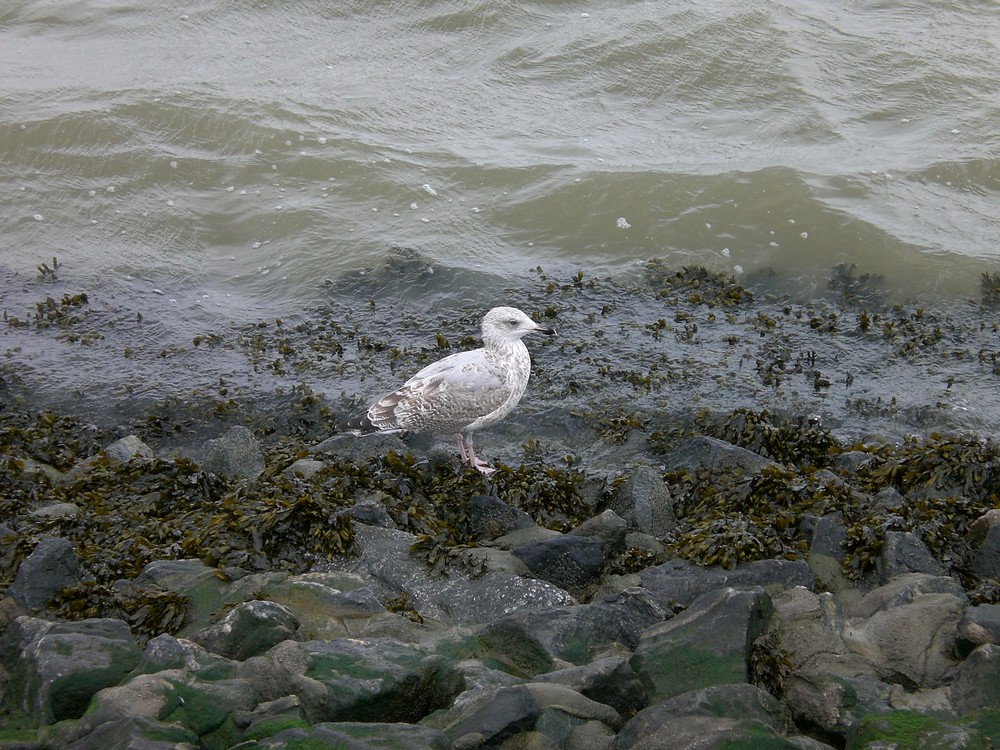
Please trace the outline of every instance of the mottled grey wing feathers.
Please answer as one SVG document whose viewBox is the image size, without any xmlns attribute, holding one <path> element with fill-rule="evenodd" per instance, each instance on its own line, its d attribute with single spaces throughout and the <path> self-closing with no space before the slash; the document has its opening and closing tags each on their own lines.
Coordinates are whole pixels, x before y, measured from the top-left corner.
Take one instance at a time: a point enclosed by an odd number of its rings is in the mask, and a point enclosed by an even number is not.
<svg viewBox="0 0 1000 750">
<path fill-rule="evenodd" d="M 349 421 L 347 428 L 364 431 L 401 429 L 436 432 L 457 432 L 478 419 L 500 408 L 511 394 L 494 363 L 480 349 L 452 355 L 423 369 L 397 390 L 380 398 L 366 413 Z"/>
</svg>

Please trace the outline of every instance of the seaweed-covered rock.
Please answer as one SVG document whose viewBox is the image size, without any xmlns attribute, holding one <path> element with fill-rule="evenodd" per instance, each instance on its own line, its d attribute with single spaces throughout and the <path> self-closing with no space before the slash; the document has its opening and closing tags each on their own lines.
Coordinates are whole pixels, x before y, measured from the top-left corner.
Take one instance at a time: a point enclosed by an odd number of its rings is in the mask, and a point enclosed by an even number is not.
<svg viewBox="0 0 1000 750">
<path fill-rule="evenodd" d="M 134 581 L 136 587 L 170 591 L 184 596 L 188 602 L 187 613 L 187 623 L 181 631 L 182 636 L 197 632 L 209 624 L 231 580 L 215 569 L 196 559 L 179 559 L 177 560 L 157 560 L 146 565 Z"/>
<path fill-rule="evenodd" d="M 535 682 L 551 682 L 565 685 L 594 700 L 607 704 L 624 716 L 631 715 L 643 708 L 647 703 L 646 693 L 642 683 L 629 664 L 627 655 L 622 654 L 599 658 L 587 664 L 554 670 L 534 677 Z"/>
<path fill-rule="evenodd" d="M 319 454 L 326 454 L 349 459 L 356 463 L 363 463 L 370 459 L 384 457 L 391 451 L 402 455 L 407 453 L 407 445 L 399 435 L 391 433 L 373 433 L 359 437 L 348 433 L 344 433 L 331 436 L 312 448 L 313 452 Z"/>
<path fill-rule="evenodd" d="M 67 521 L 75 519 L 80 515 L 81 510 L 80 506 L 74 503 L 60 502 L 56 502 L 39 506 L 29 511 L 29 516 L 34 520 L 45 522 L 50 522 Z"/>
<path fill-rule="evenodd" d="M 275 700 L 261 702 L 250 711 L 237 711 L 234 715 L 234 725 L 242 731 L 243 737 L 247 741 L 271 737 L 287 729 L 309 729 L 309 724 L 300 699 L 295 695 L 289 695 Z"/>
<path fill-rule="evenodd" d="M 488 495 L 476 495 L 469 502 L 466 508 L 468 528 L 471 536 L 481 540 L 492 540 L 517 529 L 535 526 L 534 522 L 528 514 L 523 511 L 513 507 L 494 496 Z"/>
<path fill-rule="evenodd" d="M 338 519 L 345 517 L 356 523 L 380 527 L 388 529 L 397 529 L 397 525 L 385 508 L 386 497 L 378 492 L 363 493 L 355 497 L 355 505 L 336 512 L 334 517 Z"/>
<path fill-rule="evenodd" d="M 762 748 L 777 750 L 794 750 L 797 746 L 754 719 L 731 718 L 708 715 L 690 715 L 665 719 L 650 734 L 638 739 L 632 744 L 623 744 L 616 741 L 612 746 L 612 750 L 659 750 L 664 747 L 673 750 L 728 750 L 735 747 Z"/>
<path fill-rule="evenodd" d="M 614 511 L 627 522 L 629 531 L 639 531 L 661 537 L 676 525 L 670 491 L 659 472 L 648 466 L 641 466 L 630 470 L 618 481 L 608 503 L 610 509 Z"/>
<path fill-rule="evenodd" d="M 576 595 L 582 595 L 599 578 L 604 566 L 604 543 L 601 538 L 594 536 L 582 536 L 560 535 L 517 547 L 512 550 L 513 554 L 524 562 L 527 568 L 534 576 L 547 581 Z"/>
<path fill-rule="evenodd" d="M 297 637 L 303 640 L 329 639 L 359 632 L 372 618 L 384 613 L 385 608 L 370 587 L 363 585 L 363 578 L 346 574 L 312 572 L 290 577 L 286 580 L 270 583 L 261 589 L 260 596 L 287 608 L 298 622 Z"/>
<path fill-rule="evenodd" d="M 471 714 L 447 728 L 446 732 L 452 739 L 454 748 L 471 748 L 483 746 L 496 746 L 507 738 L 536 728 L 540 719 L 548 711 L 556 709 L 564 714 L 584 720 L 595 720 L 614 728 L 621 725 L 622 718 L 613 708 L 589 699 L 565 686 L 554 684 L 529 683 L 499 690 L 488 703 L 481 706 Z"/>
<path fill-rule="evenodd" d="M 288 608 L 270 601 L 255 600 L 243 603 L 234 608 L 219 622 L 193 635 L 191 639 L 209 651 L 230 659 L 241 660 L 260 654 L 282 641 L 294 638 L 299 624 L 298 620 Z"/>
<path fill-rule="evenodd" d="M 160 634 L 146 642 L 139 662 L 132 674 L 153 674 L 169 670 L 186 670 L 197 673 L 203 679 L 224 679 L 234 676 L 238 662 L 209 652 L 199 645 L 187 639 L 179 639 L 167 634 Z"/>
<path fill-rule="evenodd" d="M 993 746 L 989 737 L 975 728 L 948 721 L 939 717 L 906 710 L 896 710 L 886 713 L 866 716 L 852 738 L 851 747 L 861 750 L 877 750 L 881 748 L 911 748 L 915 750 L 936 750 L 941 747 L 950 750 L 979 750 Z"/>
<path fill-rule="evenodd" d="M 978 647 L 957 667 L 951 676 L 950 694 L 952 703 L 958 713 L 962 714 L 978 708 L 1000 708 L 1000 645 L 986 644 Z"/>
<path fill-rule="evenodd" d="M 982 579 L 1000 579 L 1000 524 L 995 524 L 990 526 L 982 540 L 977 546 L 971 562 L 971 567 L 974 573 Z"/>
<path fill-rule="evenodd" d="M 810 542 L 809 556 L 822 555 L 841 561 L 847 551 L 846 546 L 847 536 L 842 512 L 838 511 L 817 517 L 813 516 L 807 517 Z"/>
<path fill-rule="evenodd" d="M 558 666 L 587 664 L 597 655 L 619 644 L 631 649 L 639 643 L 641 633 L 651 625 L 663 620 L 665 613 L 642 589 L 635 589 L 591 604 L 521 610 L 489 623 L 478 631 L 477 638 L 486 654 L 509 667 L 515 673 L 532 676 L 548 672 Z"/>
<path fill-rule="evenodd" d="M 260 701 L 255 686 L 245 679 L 231 678 L 206 680 L 200 675 L 184 670 L 174 669 L 152 674 L 141 674 L 119 685 L 103 689 L 95 695 L 88 713 L 72 728 L 73 733 L 91 732 L 100 725 L 125 718 L 153 721 L 170 721 L 191 731 L 200 738 L 200 744 L 221 747 L 230 746 L 240 739 L 240 733 L 235 722 L 236 717 L 252 710 Z"/>
<path fill-rule="evenodd" d="M 297 477 L 308 480 L 324 468 L 325 464 L 321 461 L 315 459 L 303 458 L 297 460 L 285 469 L 285 476 L 289 478 Z"/>
<path fill-rule="evenodd" d="M 764 631 L 773 609 L 770 597 L 760 587 L 738 591 L 731 587 L 705 594 L 697 599 L 683 612 L 672 619 L 644 630 L 630 663 L 642 681 L 652 701 L 664 700 L 688 691 L 725 683 L 748 681 L 750 646 Z"/>
<path fill-rule="evenodd" d="M 458 624 L 489 622 L 509 612 L 538 606 L 559 606 L 576 603 L 571 595 L 559 587 L 542 580 L 526 578 L 508 572 L 493 571 L 477 577 L 470 576 L 459 570 L 452 570 L 444 581 L 429 577 L 426 566 L 408 551 L 417 541 L 416 536 L 403 531 L 370 526 L 361 526 L 356 529 L 356 558 L 336 560 L 338 569 L 364 577 L 376 595 L 386 601 L 403 597 L 422 618 Z"/>
<path fill-rule="evenodd" d="M 701 567 L 682 559 L 675 559 L 657 566 L 647 568 L 639 572 L 643 587 L 666 609 L 676 604 L 687 605 L 703 594 L 726 587 L 745 588 L 760 586 L 769 590 L 779 590 L 796 586 L 813 587 L 815 576 L 806 561 L 766 560 L 747 563 L 730 570 L 719 567 Z"/>
<path fill-rule="evenodd" d="M 843 746 L 847 739 L 856 732 L 863 718 L 870 713 L 883 713 L 890 710 L 891 686 L 876 679 L 862 676 L 844 677 L 822 672 L 803 671 L 794 672 L 784 683 L 783 702 L 798 726 L 839 746 Z"/>
<path fill-rule="evenodd" d="M 881 554 L 877 565 L 880 581 L 886 582 L 898 575 L 908 573 L 923 573 L 940 576 L 945 573 L 944 566 L 935 559 L 927 547 L 918 536 L 910 532 L 889 531 L 885 534 Z"/>
<path fill-rule="evenodd" d="M 185 671 L 181 669 L 170 669 L 151 674 L 140 674 L 122 684 L 105 688 L 96 694 L 84 723 L 88 727 L 95 727 L 103 723 L 125 718 L 147 719 L 154 721 L 163 720 L 181 708 L 183 700 L 177 686 L 186 682 L 187 678 Z"/>
<path fill-rule="evenodd" d="M 386 748 L 401 750 L 448 750 L 450 744 L 447 735 L 438 730 L 414 724 L 363 722 L 339 722 L 335 723 L 319 723 L 307 728 L 296 727 L 285 729 L 271 736 L 252 740 L 240 745 L 241 750 L 283 750 L 287 748 L 335 748 L 345 750 L 382 750 Z"/>
<path fill-rule="evenodd" d="M 425 661 L 428 654 L 424 649 L 387 638 L 340 639 L 330 641 L 282 642 L 261 656 L 251 657 L 240 665 L 237 675 L 251 681 L 261 692 L 261 700 L 276 700 L 288 695 L 297 695 L 310 723 L 329 721 L 373 721 L 414 722 L 446 703 L 459 688 L 454 681 L 440 678 L 442 666 L 433 660 Z"/>
<path fill-rule="evenodd" d="M 663 461 L 667 470 L 677 471 L 682 470 L 690 472 L 702 469 L 708 469 L 714 471 L 726 471 L 736 469 L 748 474 L 756 473 L 769 466 L 775 466 L 774 462 L 754 452 L 713 437 L 697 436 L 683 440 Z"/>
<path fill-rule="evenodd" d="M 627 526 L 624 520 L 612 510 L 606 510 L 576 527 L 568 533 L 572 536 L 578 536 L 593 537 L 601 539 L 603 543 L 603 554 L 606 559 L 613 558 L 625 551 Z"/>
<path fill-rule="evenodd" d="M 817 584 L 830 591 L 845 596 L 858 596 L 859 582 L 850 580 L 844 571 L 844 561 L 847 554 L 847 533 L 842 512 L 838 511 L 818 516 L 807 515 L 802 522 L 802 531 L 809 544 L 808 562 L 816 577 Z"/>
<path fill-rule="evenodd" d="M 33 551 L 22 562 L 7 593 L 25 610 L 32 611 L 44 607 L 62 588 L 75 584 L 81 567 L 71 542 L 59 537 L 46 536 L 38 543 Z"/>
<path fill-rule="evenodd" d="M 66 750 L 174 750 L 185 745 L 198 747 L 198 737 L 190 731 L 174 723 L 161 722 L 137 717 L 127 717 L 100 724 L 90 733 L 66 746 Z"/>
<path fill-rule="evenodd" d="M 81 716 L 93 695 L 102 689 L 117 684 L 137 665 L 141 651 L 124 621 L 110 619 L 93 619 L 62 623 L 51 623 L 20 616 L 4 635 L 8 645 L 4 650 L 10 671 L 9 694 L 17 707 L 33 720 L 43 725 Z M 10 656 L 15 656 L 16 661 L 9 663 Z"/>
<path fill-rule="evenodd" d="M 206 441 L 203 453 L 202 468 L 220 475 L 250 479 L 257 477 L 264 470 L 264 462 L 260 447 L 252 432 L 244 426 L 233 426 L 224 436 Z"/>
<path fill-rule="evenodd" d="M 657 738 L 664 747 L 684 747 L 669 740 L 673 732 L 677 731 L 677 721 L 685 717 L 710 717 L 746 722 L 741 725 L 724 722 L 716 725 L 704 724 L 713 732 L 724 727 L 730 728 L 724 734 L 734 741 L 748 732 L 753 735 L 752 724 L 759 724 L 758 736 L 762 739 L 769 734 L 774 738 L 786 732 L 790 727 L 790 718 L 780 702 L 764 690 L 748 684 L 733 683 L 718 685 L 680 694 L 672 698 L 652 705 L 640 711 L 627 722 L 617 736 L 614 746 L 617 750 L 628 750 L 649 745 Z"/>
<path fill-rule="evenodd" d="M 116 441 L 105 448 L 105 454 L 109 460 L 120 462 L 125 462 L 136 458 L 144 460 L 154 458 L 154 452 L 148 445 L 135 435 L 129 435 Z"/>
</svg>

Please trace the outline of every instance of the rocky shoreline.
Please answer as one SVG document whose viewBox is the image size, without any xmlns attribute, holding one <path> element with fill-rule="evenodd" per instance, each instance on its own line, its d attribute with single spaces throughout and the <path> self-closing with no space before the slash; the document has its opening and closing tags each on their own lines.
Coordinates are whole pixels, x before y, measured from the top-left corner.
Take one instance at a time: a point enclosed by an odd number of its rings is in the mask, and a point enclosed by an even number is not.
<svg viewBox="0 0 1000 750">
<path fill-rule="evenodd" d="M 210 564 L 183 555 L 151 561 L 106 589 L 101 616 L 77 618 L 97 600 L 80 593 L 98 586 L 85 549 L 79 550 L 80 514 L 101 514 L 99 495 L 48 503 L 44 494 L 0 528 L 5 546 L 29 531 L 37 542 L 20 563 L 0 605 L 3 715 L 0 748 L 985 748 L 1000 740 L 1000 606 L 980 600 L 1000 575 L 1000 513 L 967 502 L 995 490 L 997 450 L 974 469 L 979 483 L 960 482 L 964 463 L 902 493 L 894 483 L 849 502 L 880 510 L 902 528 L 905 507 L 937 498 L 953 511 L 938 520 L 938 534 L 955 533 L 934 555 L 919 533 L 894 529 L 890 519 L 861 574 L 852 578 L 850 536 L 857 510 L 846 507 L 795 519 L 802 554 L 702 566 L 675 556 L 680 533 L 690 522 L 680 476 L 730 472 L 744 487 L 764 482 L 774 503 L 788 502 L 777 480 L 790 469 L 773 459 L 711 436 L 685 437 L 656 466 L 634 465 L 607 482 L 553 477 L 551 492 L 539 505 L 510 489 L 514 470 L 502 467 L 495 482 L 462 470 L 446 455 L 414 456 L 399 438 L 334 436 L 304 455 L 270 466 L 255 438 L 240 427 L 206 444 L 186 483 L 228 476 L 232 488 L 222 504 L 277 478 L 314 491 L 347 481 L 358 483 L 361 466 L 377 478 L 384 489 L 355 493 L 355 503 L 326 510 L 328 523 L 343 532 L 343 554 L 314 555 L 299 571 L 248 557 L 246 567 Z M 464 544 L 414 532 L 392 497 L 406 481 L 454 482 L 450 519 L 437 524 L 460 523 Z M 136 471 L 155 471 L 156 452 L 134 435 L 108 446 L 45 485 L 72 482 L 79 489 L 89 474 L 135 478 Z M 890 458 L 856 450 L 833 451 L 830 467 L 814 473 L 815 510 L 857 484 L 864 466 Z M 8 452 L 4 468 L 26 483 L 58 471 Z M 576 505 L 578 522 L 556 523 L 560 491 Z M 250 546 L 263 556 L 283 554 L 265 534 Z M 916 472 L 928 456 L 910 456 L 892 476 Z M 302 511 L 302 495 L 289 495 L 286 512 Z M 749 518 L 729 517 L 727 534 Z M 419 486 L 408 513 L 419 516 Z"/>
<path fill-rule="evenodd" d="M 515 417 L 489 434 L 484 449 L 499 469 L 488 478 L 460 466 L 452 450 L 418 437 L 337 435 L 336 425 L 362 398 L 445 351 L 469 346 L 479 310 L 424 319 L 399 306 L 390 317 L 375 304 L 401 283 L 449 283 L 449 272 L 402 251 L 377 272 L 335 282 L 332 293 L 371 305 L 332 303 L 295 321 L 263 322 L 196 335 L 191 343 L 142 349 L 149 312 L 110 308 L 98 291 L 47 298 L 33 315 L 7 316 L 0 394 L 0 750 L 143 748 L 482 748 L 582 750 L 676 748 L 987 748 L 1000 744 L 1000 449 L 983 427 L 996 422 L 998 279 L 984 277 L 981 302 L 941 311 L 880 300 L 872 280 L 840 269 L 831 279 L 832 299 L 801 304 L 694 268 L 673 272 L 651 262 L 637 278 L 551 280 L 545 276 L 504 296 L 560 330 L 560 338 L 535 347 L 533 383 Z M 74 372 L 67 367 L 46 396 L 47 372 L 32 370 L 32 354 L 48 346 L 161 383 L 172 370 L 202 377 L 190 394 L 116 401 L 109 421 L 81 416 L 66 403 Z M 342 392 L 318 393 L 311 385 L 333 378 Z M 139 321 L 127 331 L 107 321 Z"/>
</svg>

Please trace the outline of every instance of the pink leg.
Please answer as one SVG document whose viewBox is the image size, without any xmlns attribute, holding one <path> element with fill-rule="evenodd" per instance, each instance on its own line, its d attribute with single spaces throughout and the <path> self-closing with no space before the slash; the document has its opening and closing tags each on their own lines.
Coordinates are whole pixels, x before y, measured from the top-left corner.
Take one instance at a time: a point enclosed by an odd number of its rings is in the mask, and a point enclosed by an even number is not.
<svg viewBox="0 0 1000 750">
<path fill-rule="evenodd" d="M 467 461 L 472 467 L 487 475 L 491 473 L 495 470 L 475 455 L 473 447 L 473 438 L 471 432 L 461 436 L 460 452 L 462 456 L 463 461 Z"/>
<path fill-rule="evenodd" d="M 458 447 L 463 464 L 469 461 L 469 459 L 465 449 L 464 438 L 463 434 L 456 434 L 455 436 Z"/>
</svg>

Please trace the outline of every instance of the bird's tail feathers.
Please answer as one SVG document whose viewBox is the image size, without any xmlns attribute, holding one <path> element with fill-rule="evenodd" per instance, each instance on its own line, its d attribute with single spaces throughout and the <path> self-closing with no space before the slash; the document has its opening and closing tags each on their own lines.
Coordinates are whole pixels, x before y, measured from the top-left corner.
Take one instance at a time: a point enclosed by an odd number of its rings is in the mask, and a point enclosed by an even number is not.
<svg viewBox="0 0 1000 750">
<path fill-rule="evenodd" d="M 391 434 L 405 431 L 403 428 L 381 427 L 372 422 L 367 412 L 354 417 L 348 420 L 345 425 L 345 432 L 358 436 L 364 436 L 376 433 L 382 433 Z"/>
<path fill-rule="evenodd" d="M 364 435 L 379 431 L 378 429 L 371 421 L 366 411 L 366 413 L 353 417 L 346 422 L 346 431 L 356 435 Z"/>
</svg>

